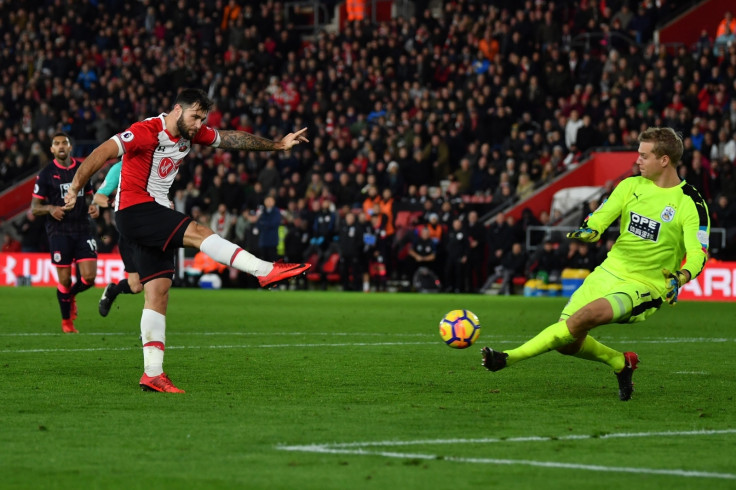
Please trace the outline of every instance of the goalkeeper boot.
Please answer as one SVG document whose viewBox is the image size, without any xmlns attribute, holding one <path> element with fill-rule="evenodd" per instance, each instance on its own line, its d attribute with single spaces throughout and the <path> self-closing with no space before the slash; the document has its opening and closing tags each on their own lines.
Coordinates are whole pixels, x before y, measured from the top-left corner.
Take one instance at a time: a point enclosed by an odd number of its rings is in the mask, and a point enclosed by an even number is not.
<svg viewBox="0 0 736 490">
<path fill-rule="evenodd" d="M 98 308 L 99 314 L 105 318 L 108 314 L 115 298 L 110 294 L 112 292 L 110 290 L 115 287 L 115 283 L 110 283 L 104 288 L 100 301 L 99 299 Z"/>
<path fill-rule="evenodd" d="M 258 276 L 260 286 L 264 288 L 276 286 L 294 277 L 305 273 L 311 268 L 311 264 L 305 263 L 286 263 L 281 260 L 273 263 L 273 268 L 271 272 L 264 276 Z"/>
<path fill-rule="evenodd" d="M 636 370 L 639 362 L 639 358 L 637 354 L 633 352 L 624 352 L 625 366 L 619 373 L 615 373 L 617 377 L 619 386 L 619 397 L 621 401 L 628 401 L 631 397 L 634 390 L 632 381 L 633 371 Z"/>
<path fill-rule="evenodd" d="M 481 349 L 483 359 L 482 360 L 482 365 L 487 369 L 494 372 L 503 369 L 506 365 L 506 359 L 508 358 L 508 354 L 501 352 L 495 351 L 486 346 Z"/>
<path fill-rule="evenodd" d="M 65 333 L 79 333 L 77 329 L 75 327 L 72 319 L 62 319 L 62 331 Z"/>
<path fill-rule="evenodd" d="M 152 377 L 145 374 L 145 371 L 139 382 L 140 385 L 143 391 L 150 391 L 172 393 L 185 393 L 185 391 L 177 388 L 165 373 Z"/>
</svg>

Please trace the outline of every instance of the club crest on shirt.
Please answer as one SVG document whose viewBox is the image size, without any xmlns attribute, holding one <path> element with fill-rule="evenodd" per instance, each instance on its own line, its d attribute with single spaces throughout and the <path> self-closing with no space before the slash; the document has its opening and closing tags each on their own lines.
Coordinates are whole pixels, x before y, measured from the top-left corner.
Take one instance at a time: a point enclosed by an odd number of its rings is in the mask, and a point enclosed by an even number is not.
<svg viewBox="0 0 736 490">
<path fill-rule="evenodd" d="M 662 212 L 660 216 L 664 222 L 670 222 L 674 219 L 675 212 L 674 208 L 670 206 L 666 206 Z"/>
</svg>

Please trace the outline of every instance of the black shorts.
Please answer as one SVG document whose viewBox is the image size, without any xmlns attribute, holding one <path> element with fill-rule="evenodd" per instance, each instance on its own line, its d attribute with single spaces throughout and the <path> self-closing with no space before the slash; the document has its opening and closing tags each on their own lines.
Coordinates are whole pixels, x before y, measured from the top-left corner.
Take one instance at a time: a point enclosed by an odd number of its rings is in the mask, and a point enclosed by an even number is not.
<svg viewBox="0 0 736 490">
<path fill-rule="evenodd" d="M 123 238 L 127 249 L 126 254 L 132 256 L 132 260 L 123 258 L 127 271 L 128 264 L 137 269 L 142 285 L 153 279 L 164 277 L 173 278 L 175 271 L 175 259 L 178 248 L 183 247 L 183 238 L 187 227 L 192 220 L 190 217 L 154 202 L 148 202 L 131 206 L 115 213 L 115 218 L 119 231 Z"/>
<path fill-rule="evenodd" d="M 118 246 L 119 252 L 121 256 L 125 267 L 125 271 L 129 273 L 137 273 L 138 269 L 135 260 L 135 246 L 125 239 L 124 235 L 119 235 Z"/>
<path fill-rule="evenodd" d="M 49 247 L 52 263 L 58 267 L 70 267 L 73 261 L 79 262 L 97 259 L 97 245 L 95 239 L 90 235 L 54 235 L 49 238 Z"/>
</svg>

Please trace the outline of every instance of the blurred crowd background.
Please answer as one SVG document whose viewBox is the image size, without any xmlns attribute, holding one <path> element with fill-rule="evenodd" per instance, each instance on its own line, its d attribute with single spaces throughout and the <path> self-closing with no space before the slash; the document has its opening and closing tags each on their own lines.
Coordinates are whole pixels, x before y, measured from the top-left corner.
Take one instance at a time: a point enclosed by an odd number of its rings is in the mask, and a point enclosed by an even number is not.
<svg viewBox="0 0 736 490">
<path fill-rule="evenodd" d="M 736 221 L 734 164 L 736 156 L 736 22 L 728 11 L 718 25 L 706 26 L 695 44 L 659 45 L 652 41 L 655 27 L 689 2 L 605 0 L 558 1 L 415 1 L 413 13 L 374 23 L 371 18 L 348 22 L 337 29 L 307 30 L 287 4 L 271 1 L 116 0 L 77 2 L 57 0 L 0 3 L 0 192 L 50 163 L 50 137 L 59 130 L 72 136 L 75 156 L 83 159 L 98 144 L 137 121 L 170 110 L 180 87 L 203 87 L 216 102 L 207 123 L 215 128 L 244 130 L 277 140 L 287 133 L 307 126 L 310 142 L 287 154 L 232 152 L 196 146 L 180 168 L 171 198 L 176 208 L 258 254 L 315 262 L 316 283 L 325 288 L 331 281 L 351 290 L 384 290 L 394 282 L 461 292 L 484 291 L 500 280 L 502 293 L 513 293 L 513 278 L 559 273 L 563 267 L 592 268 L 603 259 L 614 235 L 595 245 L 556 242 L 539 235 L 534 253 L 525 249 L 527 226 L 556 224 L 561 217 L 527 211 L 516 221 L 502 211 L 574 166 L 591 148 L 636 149 L 638 133 L 647 126 L 671 126 L 683 134 L 686 150 L 679 171 L 709 202 L 712 226 L 725 228 L 731 245 Z M 5 225 L 3 250 L 45 251 L 46 241 L 40 221 L 29 215 Z M 118 237 L 110 208 L 98 220 L 99 252 L 115 251 Z M 248 278 L 218 269 L 226 286 L 255 286 Z M 338 2 L 323 2 L 330 18 Z M 101 184 L 104 170 L 93 181 Z"/>
</svg>

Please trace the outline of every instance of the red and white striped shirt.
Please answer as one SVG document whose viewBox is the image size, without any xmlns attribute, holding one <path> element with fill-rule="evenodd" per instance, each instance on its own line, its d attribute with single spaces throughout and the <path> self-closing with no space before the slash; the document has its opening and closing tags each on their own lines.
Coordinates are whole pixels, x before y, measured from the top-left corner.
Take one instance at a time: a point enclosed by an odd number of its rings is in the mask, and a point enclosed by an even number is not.
<svg viewBox="0 0 736 490">
<path fill-rule="evenodd" d="M 122 166 L 115 206 L 116 211 L 139 203 L 155 201 L 163 206 L 170 207 L 168 193 L 183 159 L 189 152 L 193 143 L 216 147 L 220 145 L 220 134 L 213 128 L 203 125 L 191 141 L 181 137 L 175 138 L 167 131 L 164 118 L 166 113 L 133 124 L 126 130 L 110 138 L 117 143 L 119 149 L 118 156 L 122 156 Z"/>
</svg>

